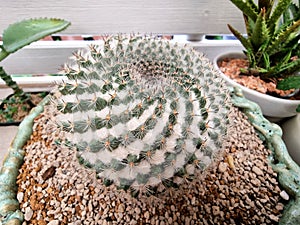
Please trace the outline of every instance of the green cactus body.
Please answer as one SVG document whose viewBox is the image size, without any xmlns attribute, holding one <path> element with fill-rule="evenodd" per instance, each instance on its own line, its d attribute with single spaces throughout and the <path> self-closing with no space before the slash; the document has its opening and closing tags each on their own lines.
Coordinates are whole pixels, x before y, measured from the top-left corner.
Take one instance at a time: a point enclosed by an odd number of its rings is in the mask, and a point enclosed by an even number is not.
<svg viewBox="0 0 300 225">
<path fill-rule="evenodd" d="M 185 176 L 193 176 L 195 168 L 203 169 L 210 164 L 216 154 L 220 151 L 223 139 L 227 131 L 229 105 L 228 90 L 207 59 L 200 53 L 187 46 L 180 46 L 159 38 L 132 35 L 132 36 L 117 35 L 108 37 L 98 46 L 90 46 L 89 50 L 79 52 L 75 54 L 75 65 L 65 67 L 65 72 L 68 80 L 58 86 L 60 94 L 54 101 L 62 115 L 59 119 L 59 125 L 66 131 L 72 134 L 71 146 L 75 148 L 80 163 L 95 170 L 98 176 L 113 182 L 120 187 L 141 190 L 156 186 L 161 183 L 172 181 L 172 177 Z"/>
</svg>

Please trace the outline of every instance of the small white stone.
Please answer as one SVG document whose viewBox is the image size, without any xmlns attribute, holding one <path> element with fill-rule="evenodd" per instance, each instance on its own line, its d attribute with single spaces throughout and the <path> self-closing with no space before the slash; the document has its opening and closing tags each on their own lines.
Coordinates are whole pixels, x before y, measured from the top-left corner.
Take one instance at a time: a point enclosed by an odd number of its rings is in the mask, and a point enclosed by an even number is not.
<svg viewBox="0 0 300 225">
<path fill-rule="evenodd" d="M 285 200 L 289 200 L 289 196 L 284 190 L 280 192 L 280 196 Z"/>
<path fill-rule="evenodd" d="M 220 173 L 224 173 L 227 169 L 227 164 L 223 162 L 220 162 L 219 167 L 218 165 L 218 169 Z"/>
<path fill-rule="evenodd" d="M 22 202 L 24 197 L 24 193 L 22 192 L 18 192 L 17 196 L 17 200 L 20 202 Z"/>
<path fill-rule="evenodd" d="M 32 218 L 33 214 L 33 210 L 29 207 L 26 207 L 25 209 L 25 213 L 24 217 L 26 221 L 28 221 Z"/>
<path fill-rule="evenodd" d="M 51 221 L 46 225 L 59 225 L 59 221 L 57 220 L 53 220 Z"/>
</svg>

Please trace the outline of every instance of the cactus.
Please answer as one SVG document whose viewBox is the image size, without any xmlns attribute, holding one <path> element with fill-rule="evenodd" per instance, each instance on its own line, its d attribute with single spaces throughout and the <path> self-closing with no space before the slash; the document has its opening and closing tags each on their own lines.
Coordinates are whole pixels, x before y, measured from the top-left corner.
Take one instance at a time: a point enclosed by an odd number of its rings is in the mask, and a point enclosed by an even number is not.
<svg viewBox="0 0 300 225">
<path fill-rule="evenodd" d="M 61 114 L 56 121 L 62 130 L 71 133 L 70 146 L 76 150 L 76 156 L 81 164 L 96 171 L 97 176 L 102 178 L 107 184 L 113 182 L 118 186 L 125 189 L 130 188 L 137 191 L 143 191 L 156 188 L 159 184 L 174 184 L 187 178 L 193 178 L 196 169 L 204 170 L 218 154 L 222 148 L 222 141 L 226 134 L 229 122 L 228 115 L 231 105 L 228 91 L 223 81 L 214 70 L 209 61 L 202 54 L 187 46 L 181 46 L 160 38 L 135 35 L 114 35 L 105 38 L 102 44 L 89 46 L 89 49 L 82 50 L 74 54 L 74 65 L 64 65 L 64 72 L 69 79 L 58 85 L 58 92 L 53 102 Z"/>
</svg>

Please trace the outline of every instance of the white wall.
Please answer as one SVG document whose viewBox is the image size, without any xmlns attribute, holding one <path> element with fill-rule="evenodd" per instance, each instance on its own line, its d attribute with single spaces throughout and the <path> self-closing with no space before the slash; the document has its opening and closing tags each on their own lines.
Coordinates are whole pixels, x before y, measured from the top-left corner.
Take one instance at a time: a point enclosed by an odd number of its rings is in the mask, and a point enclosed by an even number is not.
<svg viewBox="0 0 300 225">
<path fill-rule="evenodd" d="M 0 34 L 10 24 L 26 18 L 41 17 L 57 17 L 65 19 L 73 24 L 62 34 L 90 34 L 98 35 L 112 33 L 133 33 L 131 32 L 162 34 L 219 34 L 230 33 L 227 27 L 227 23 L 234 25 L 238 30 L 244 30 L 242 16 L 239 10 L 228 0 L 51 0 L 47 1 L 35 0 L 0 0 L 1 9 L 0 18 Z M 86 46 L 88 42 L 50 42 L 44 41 L 34 43 L 11 55 L 0 64 L 10 74 L 22 74 L 57 73 L 60 67 L 76 49 Z M 220 49 L 222 47 L 215 46 L 213 51 Z"/>
<path fill-rule="evenodd" d="M 229 33 L 226 24 L 230 23 L 239 29 L 243 29 L 242 20 L 242 15 L 229 0 L 53 0 L 46 1 L 36 0 L 0 0 L 1 9 L 0 18 L 0 32 L 11 23 L 25 18 L 36 17 L 56 17 L 63 18 L 72 22 L 72 26 L 64 33 L 75 34 L 97 34 L 139 32 L 166 34 L 215 33 Z"/>
</svg>

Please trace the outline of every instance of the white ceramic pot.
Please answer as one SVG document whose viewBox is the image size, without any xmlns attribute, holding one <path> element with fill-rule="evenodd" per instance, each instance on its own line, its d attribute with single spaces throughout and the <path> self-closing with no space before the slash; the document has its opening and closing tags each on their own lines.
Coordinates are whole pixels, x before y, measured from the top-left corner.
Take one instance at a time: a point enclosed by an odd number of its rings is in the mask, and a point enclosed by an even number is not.
<svg viewBox="0 0 300 225">
<path fill-rule="evenodd" d="M 224 53 L 216 57 L 213 62 L 215 69 L 219 70 L 220 74 L 226 81 L 229 85 L 233 86 L 237 86 L 241 88 L 246 98 L 255 102 L 261 107 L 263 113 L 269 120 L 273 122 L 277 122 L 285 118 L 294 116 L 297 114 L 296 109 L 299 104 L 300 104 L 300 100 L 291 100 L 274 97 L 266 94 L 261 93 L 243 86 L 234 81 L 220 71 L 217 63 L 225 58 L 245 58 L 244 54 L 240 52 L 236 52 L 232 53 Z"/>
<path fill-rule="evenodd" d="M 300 165 L 300 114 L 299 112 L 296 116 L 282 123 L 283 136 L 282 137 L 287 147 L 288 151 L 290 155 L 297 164 Z"/>
</svg>

